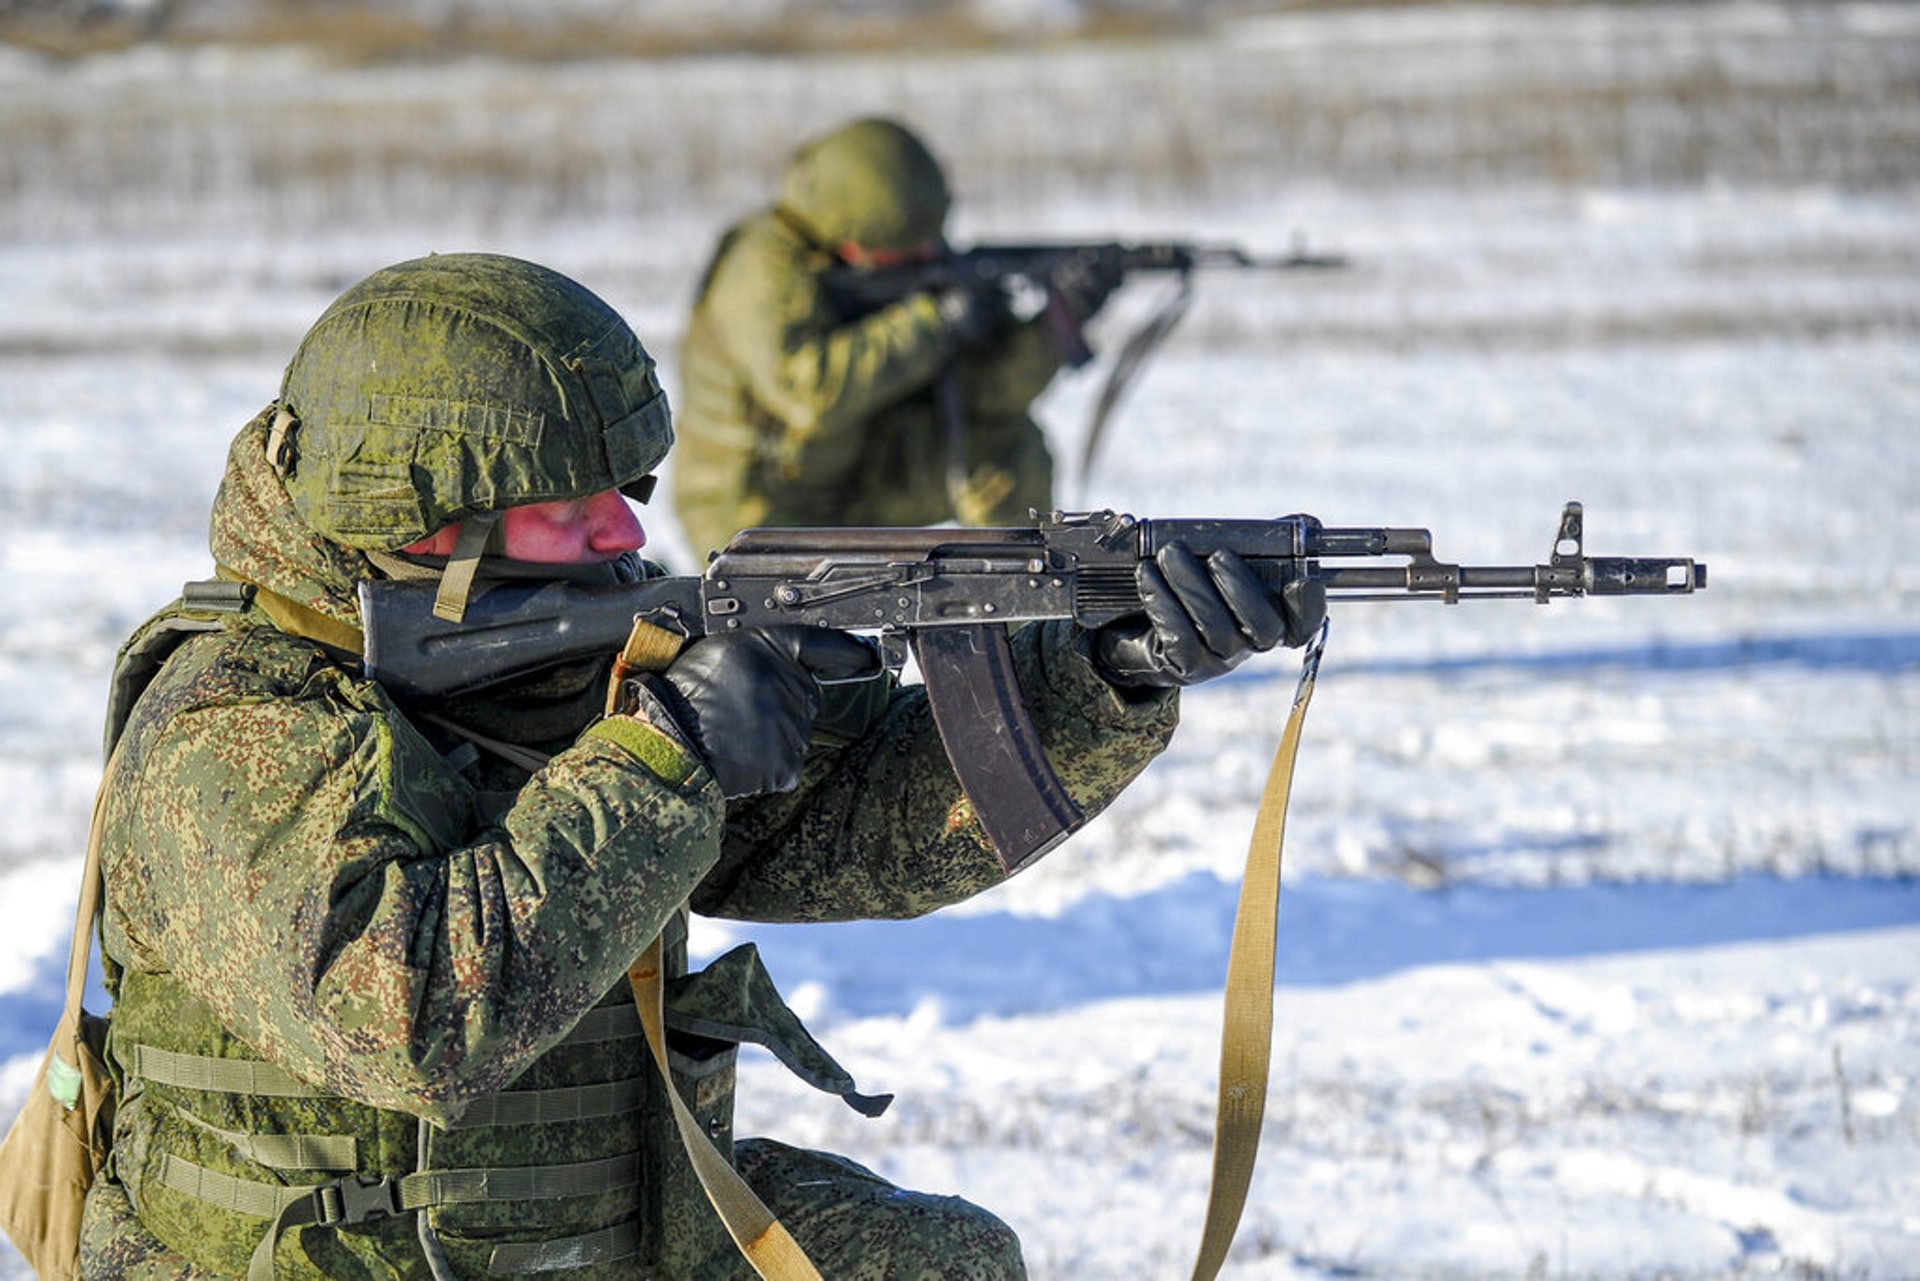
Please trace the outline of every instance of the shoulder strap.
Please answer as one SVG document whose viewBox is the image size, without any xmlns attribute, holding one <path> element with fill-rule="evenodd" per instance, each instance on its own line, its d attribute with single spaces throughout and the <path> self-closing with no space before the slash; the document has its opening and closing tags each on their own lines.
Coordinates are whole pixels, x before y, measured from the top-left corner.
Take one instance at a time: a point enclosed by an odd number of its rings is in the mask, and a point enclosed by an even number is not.
<svg viewBox="0 0 1920 1281">
<path fill-rule="evenodd" d="M 226 617 L 245 612 L 253 589 L 245 584 L 220 580 L 203 580 L 184 584 L 181 597 L 144 623 L 120 649 L 111 681 L 105 718 L 104 751 L 112 753 L 138 699 L 173 652 L 193 634 L 220 629 Z"/>
<path fill-rule="evenodd" d="M 104 825 L 106 790 L 120 754 L 117 744 L 107 760 L 93 803 L 88 841 L 74 926 L 70 942 L 64 1026 L 73 1027 L 77 1038 L 80 1034 L 80 1017 L 86 979 L 92 956 L 92 945 L 100 914 L 103 885 L 101 846 Z M 49 1081 L 49 1087 L 59 1097 L 79 1087 L 79 1073 L 76 1060 L 72 1083 Z M 50 1069 L 60 1059 L 56 1056 L 49 1060 Z"/>
<path fill-rule="evenodd" d="M 94 928 L 100 911 L 103 885 L 100 848 L 104 824 L 106 787 L 119 758 L 117 745 L 107 763 L 93 803 L 88 843 L 70 951 L 67 978 L 67 1013 L 77 1018 L 91 956 Z"/>
<path fill-rule="evenodd" d="M 360 629 L 330 617 L 279 593 L 241 578 L 234 572 L 221 565 L 219 571 L 223 577 L 216 585 L 238 590 L 282 632 L 314 641 L 345 654 L 359 657 L 364 652 L 364 638 Z"/>
<path fill-rule="evenodd" d="M 134 706 L 165 662 L 189 636 L 221 627 L 223 617 L 245 611 L 248 597 L 242 584 L 210 580 L 184 584 L 181 598 L 144 624 L 120 650 L 110 685 L 104 730 L 105 762 L 92 806 L 87 849 L 70 950 L 67 980 L 67 1015 L 76 1029 L 101 906 L 104 885 L 100 849 L 104 824 L 106 792 L 121 755 L 121 738 Z"/>
</svg>

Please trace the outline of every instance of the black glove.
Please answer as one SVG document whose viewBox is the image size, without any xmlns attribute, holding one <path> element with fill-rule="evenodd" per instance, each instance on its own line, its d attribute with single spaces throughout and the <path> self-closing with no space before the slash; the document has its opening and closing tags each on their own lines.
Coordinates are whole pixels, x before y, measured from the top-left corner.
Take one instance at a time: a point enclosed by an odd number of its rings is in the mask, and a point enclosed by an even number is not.
<svg viewBox="0 0 1920 1281">
<path fill-rule="evenodd" d="M 785 626 L 709 636 L 694 641 L 649 685 L 688 742 L 706 762 L 725 796 L 732 798 L 789 790 L 797 784 L 820 699 L 819 680 L 848 680 L 876 676 L 882 664 L 873 646 L 850 634 L 827 629 Z"/>
<path fill-rule="evenodd" d="M 1124 281 L 1124 271 L 1118 257 L 1111 253 L 1095 252 L 1075 255 L 1053 271 L 1048 284 L 1076 321 L 1084 323 L 1094 316 Z"/>
<path fill-rule="evenodd" d="M 1325 591 L 1322 583 L 1298 577 L 1286 583 L 1277 602 L 1245 562 L 1231 551 L 1215 551 L 1204 564 L 1184 545 L 1175 541 L 1138 566 L 1135 581 L 1145 609 L 1145 617 L 1132 616 L 1110 623 L 1093 634 L 1094 664 L 1111 683 L 1122 688 L 1159 688 L 1191 685 L 1229 672 L 1252 654 L 1283 643 L 1289 647 L 1301 646 L 1317 631 L 1325 616 Z"/>
<path fill-rule="evenodd" d="M 944 289 L 935 295 L 936 306 L 943 325 L 943 331 L 956 350 L 964 352 L 977 351 L 990 345 L 999 335 L 1011 318 L 1006 296 L 996 283 L 984 280 L 970 280 Z"/>
</svg>

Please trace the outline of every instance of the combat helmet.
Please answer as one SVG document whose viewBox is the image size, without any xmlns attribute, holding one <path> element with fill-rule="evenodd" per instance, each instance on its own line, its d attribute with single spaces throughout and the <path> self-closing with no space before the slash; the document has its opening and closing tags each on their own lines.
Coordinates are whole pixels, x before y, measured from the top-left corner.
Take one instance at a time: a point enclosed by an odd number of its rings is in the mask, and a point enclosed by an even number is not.
<svg viewBox="0 0 1920 1281">
<path fill-rule="evenodd" d="M 858 119 L 802 146 L 792 158 L 780 184 L 779 204 L 824 244 L 853 243 L 870 250 L 901 249 L 939 239 L 951 202 L 951 193 L 939 162 L 915 134 L 892 119 Z"/>
<path fill-rule="evenodd" d="M 267 449 L 300 519 L 333 543 L 370 552 L 395 551 L 463 520 L 461 544 L 448 563 L 448 578 L 468 579 L 503 510 L 518 505 L 585 498 L 615 488 L 643 501 L 672 440 L 669 410 L 651 358 L 624 320 L 596 295 L 560 273 L 522 260 L 493 254 L 445 254 L 411 260 L 379 270 L 341 294 L 308 331 L 286 372 Z"/>
</svg>

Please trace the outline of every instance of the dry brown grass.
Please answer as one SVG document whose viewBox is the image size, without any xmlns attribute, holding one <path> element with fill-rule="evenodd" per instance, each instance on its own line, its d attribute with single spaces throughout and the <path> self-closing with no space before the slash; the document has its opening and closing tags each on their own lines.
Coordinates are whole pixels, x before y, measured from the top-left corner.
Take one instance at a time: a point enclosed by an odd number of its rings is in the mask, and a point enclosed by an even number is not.
<svg viewBox="0 0 1920 1281">
<path fill-rule="evenodd" d="M 274 229 L 387 222 L 446 208 L 492 224 L 694 208 L 733 212 L 761 199 L 800 131 L 885 104 L 933 137 L 972 192 L 994 192 L 1014 205 L 1064 198 L 1173 209 L 1209 202 L 1268 201 L 1283 184 L 1320 176 L 1346 187 L 1510 183 L 1579 187 L 1783 183 L 1888 191 L 1920 180 L 1920 64 L 1915 41 L 1841 32 L 1815 42 L 1795 34 L 1684 28 L 1656 45 L 1633 14 L 1576 29 L 1593 48 L 1570 54 L 1548 23 L 1528 36 L 1510 65 L 1483 68 L 1468 37 L 1438 36 L 1409 53 L 1337 34 L 1312 51 L 1191 39 L 1115 41 L 1031 59 L 1019 49 L 956 53 L 962 43 L 996 38 L 933 8 L 909 21 L 884 15 L 830 22 L 744 33 L 428 23 L 390 10 L 287 1 L 258 9 L 245 38 L 261 47 L 317 43 L 337 65 L 273 74 L 275 58 L 183 59 L 161 89 L 144 77 L 68 78 L 55 66 L 35 90 L 10 96 L 0 122 L 0 235 L 68 230 L 77 219 L 107 231 L 242 217 Z M 819 55 L 742 59 L 664 56 L 740 45 L 749 36 L 771 51 L 809 40 Z M 183 46 L 214 39 L 181 23 L 149 39 Z M 583 76 L 569 60 L 589 49 L 606 65 Z M 96 23 L 84 40 L 134 39 Z M 512 55 L 465 63 L 449 57 L 461 50 Z"/>
<path fill-rule="evenodd" d="M 341 65 L 381 65 L 483 55 L 546 62 L 612 57 L 668 57 L 707 53 L 786 54 L 879 52 L 938 49 L 971 50 L 1081 40 L 1137 39 L 1191 32 L 1204 24 L 1197 10 L 1191 8 L 1096 10 L 1075 25 L 1041 33 L 988 25 L 967 5 L 951 3 L 847 12 L 826 4 L 815 11 L 763 21 L 733 21 L 724 14 L 698 11 L 674 20 L 636 18 L 630 22 L 558 20 L 533 7 L 514 17 L 430 19 L 401 6 L 309 0 L 266 0 L 216 29 L 164 5 L 158 17 L 107 16 L 99 13 L 0 12 L 0 41 L 60 57 L 78 57 L 156 40 L 178 46 L 301 46 L 322 51 Z M 1316 4 L 1347 5 L 1353 0 L 1315 0 Z"/>
</svg>

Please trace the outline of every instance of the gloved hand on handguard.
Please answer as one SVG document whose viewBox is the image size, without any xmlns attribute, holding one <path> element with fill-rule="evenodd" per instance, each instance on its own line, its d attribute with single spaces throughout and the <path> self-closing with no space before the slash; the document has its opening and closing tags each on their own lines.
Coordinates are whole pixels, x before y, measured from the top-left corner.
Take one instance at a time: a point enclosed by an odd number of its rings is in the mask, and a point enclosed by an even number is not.
<svg viewBox="0 0 1920 1281">
<path fill-rule="evenodd" d="M 1139 565 L 1135 578 L 1145 613 L 1120 619 L 1095 631 L 1090 639 L 1094 665 L 1112 684 L 1128 690 L 1189 686 L 1227 673 L 1253 654 L 1281 644 L 1293 648 L 1307 643 L 1325 618 L 1325 589 L 1319 582 L 1297 577 L 1284 584 L 1277 600 L 1242 559 L 1230 551 L 1217 551 L 1204 562 L 1176 541 Z"/>
</svg>

